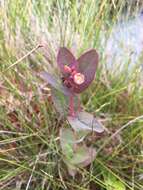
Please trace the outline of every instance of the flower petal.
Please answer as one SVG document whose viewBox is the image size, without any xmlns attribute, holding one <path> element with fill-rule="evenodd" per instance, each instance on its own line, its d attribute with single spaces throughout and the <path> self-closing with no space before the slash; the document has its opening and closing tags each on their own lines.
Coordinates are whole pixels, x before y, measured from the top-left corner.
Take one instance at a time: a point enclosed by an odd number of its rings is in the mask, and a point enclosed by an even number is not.
<svg viewBox="0 0 143 190">
<path fill-rule="evenodd" d="M 85 82 L 80 85 L 77 86 L 79 87 L 73 90 L 77 93 L 79 93 L 85 90 L 90 84 L 94 79 L 95 74 L 98 63 L 98 54 L 95 49 L 93 49 L 81 55 L 77 61 L 78 61 L 78 72 L 82 73 L 85 77 Z"/>
<path fill-rule="evenodd" d="M 64 72 L 65 74 L 64 67 L 66 65 L 70 67 L 74 66 L 77 67 L 77 62 L 75 58 L 71 52 L 66 48 L 65 47 L 61 47 L 59 50 L 57 57 L 57 62 L 63 74 Z"/>
</svg>

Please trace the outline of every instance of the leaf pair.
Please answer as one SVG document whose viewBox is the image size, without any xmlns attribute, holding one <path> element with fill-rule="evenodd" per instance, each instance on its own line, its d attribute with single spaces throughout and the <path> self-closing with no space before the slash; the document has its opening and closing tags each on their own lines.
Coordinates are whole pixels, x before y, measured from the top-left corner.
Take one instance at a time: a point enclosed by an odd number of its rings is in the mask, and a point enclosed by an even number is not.
<svg viewBox="0 0 143 190">
<path fill-rule="evenodd" d="M 66 92 L 69 90 L 70 92 L 72 91 L 74 93 L 80 93 L 83 91 L 90 85 L 94 78 L 98 62 L 98 55 L 96 51 L 96 50 L 93 49 L 83 54 L 77 59 L 73 56 L 73 55 L 67 48 L 63 47 L 61 47 L 58 53 L 57 58 L 57 62 L 61 72 L 62 78 L 64 79 L 63 86 L 60 82 L 60 77 L 54 77 L 52 72 L 52 74 L 46 72 L 42 72 L 40 73 L 40 77 L 42 78 L 52 86 L 57 89 L 63 91 L 65 94 L 70 95 L 70 93 Z M 78 73 L 79 75 L 79 73 L 83 75 L 81 76 L 84 76 L 84 82 L 81 84 L 75 84 L 77 83 L 73 80 L 74 76 Z M 67 72 L 64 67 L 68 67 L 71 72 L 67 73 Z M 66 86 L 67 82 L 69 84 L 70 82 L 70 85 Z"/>
<path fill-rule="evenodd" d="M 65 47 L 61 47 L 58 53 L 57 60 L 57 62 L 63 76 L 63 77 L 67 76 L 67 72 L 65 70 L 65 66 L 67 66 L 71 69 L 74 68 L 74 70 L 78 73 L 82 73 L 80 74 L 84 75 L 85 80 L 84 81 L 82 84 L 78 85 L 73 84 L 73 89 L 71 90 L 75 93 L 80 93 L 86 89 L 91 83 L 93 81 L 98 63 L 98 55 L 95 49 L 90 50 L 81 55 L 77 60 L 72 53 L 66 48 Z"/>
<path fill-rule="evenodd" d="M 88 165 L 95 159 L 96 153 L 95 149 L 88 147 L 84 144 L 78 144 L 78 141 L 77 136 L 71 129 L 61 128 L 60 133 L 60 139 L 62 150 L 64 157 L 64 162 L 67 164 L 68 168 L 69 174 L 73 176 L 76 174 L 78 168 L 82 167 L 86 167 Z"/>
</svg>

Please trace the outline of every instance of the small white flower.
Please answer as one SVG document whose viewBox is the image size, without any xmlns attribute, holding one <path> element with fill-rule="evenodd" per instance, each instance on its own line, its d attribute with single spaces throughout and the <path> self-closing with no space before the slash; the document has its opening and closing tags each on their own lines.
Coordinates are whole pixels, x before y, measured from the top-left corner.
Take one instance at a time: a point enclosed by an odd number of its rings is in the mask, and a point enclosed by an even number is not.
<svg viewBox="0 0 143 190">
<path fill-rule="evenodd" d="M 85 76 L 84 75 L 80 73 L 76 73 L 73 78 L 73 79 L 76 84 L 81 85 L 85 80 Z"/>
</svg>

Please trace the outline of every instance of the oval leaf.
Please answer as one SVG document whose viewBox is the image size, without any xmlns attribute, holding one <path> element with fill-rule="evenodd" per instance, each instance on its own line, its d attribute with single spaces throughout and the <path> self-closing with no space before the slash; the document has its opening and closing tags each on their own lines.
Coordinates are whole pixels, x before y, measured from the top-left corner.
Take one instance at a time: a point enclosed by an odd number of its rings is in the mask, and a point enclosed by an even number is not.
<svg viewBox="0 0 143 190">
<path fill-rule="evenodd" d="M 62 149 L 63 154 L 68 158 L 70 159 L 71 158 L 74 156 L 74 146 L 76 146 L 76 137 L 74 132 L 69 128 L 61 128 L 60 131 L 60 141 Z"/>
<path fill-rule="evenodd" d="M 64 162 L 67 164 L 68 168 L 69 174 L 73 176 L 76 174 L 78 167 L 85 167 L 88 165 L 95 159 L 96 153 L 95 149 L 85 146 L 87 145 L 79 144 L 75 143 L 77 139 L 76 134 L 70 129 L 65 129 L 65 128 L 60 130 L 60 139 L 62 150 L 63 153 L 65 157 L 64 158 Z"/>
<path fill-rule="evenodd" d="M 81 55 L 77 61 L 78 61 L 78 71 L 83 74 L 84 74 L 85 78 L 85 82 L 78 87 L 75 92 L 78 93 L 79 93 L 85 90 L 91 83 L 94 79 L 95 74 L 98 63 L 98 54 L 95 49 L 93 49 Z"/>
<path fill-rule="evenodd" d="M 70 162 L 72 165 L 76 165 L 80 167 L 85 167 L 87 166 L 95 159 L 96 153 L 95 149 L 88 147 L 87 147 L 84 145 L 78 145 L 76 149 L 75 151 L 74 149 L 74 156 L 73 156 L 71 160 L 70 158 Z"/>
<path fill-rule="evenodd" d="M 72 67 L 74 65 L 76 68 L 77 66 L 77 62 L 75 58 L 71 52 L 66 48 L 65 47 L 61 47 L 59 50 L 57 57 L 57 61 L 58 65 L 60 68 L 63 74 L 65 73 L 64 68 L 65 64 L 66 65 L 70 67 Z"/>
<path fill-rule="evenodd" d="M 81 112 L 80 112 L 76 115 L 78 116 L 74 118 L 72 117 L 68 117 L 68 120 L 70 124 L 75 131 L 85 131 L 89 132 L 94 131 L 98 133 L 100 133 L 104 132 L 104 128 L 102 124 L 91 114 L 87 112 L 83 111 Z"/>
</svg>

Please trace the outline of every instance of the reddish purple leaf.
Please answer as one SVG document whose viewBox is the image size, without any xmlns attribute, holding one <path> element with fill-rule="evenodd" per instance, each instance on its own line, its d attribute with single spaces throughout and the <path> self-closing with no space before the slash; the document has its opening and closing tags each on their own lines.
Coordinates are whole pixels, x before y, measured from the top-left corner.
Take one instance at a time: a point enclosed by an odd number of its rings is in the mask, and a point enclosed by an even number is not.
<svg viewBox="0 0 143 190">
<path fill-rule="evenodd" d="M 57 58 L 57 62 L 63 74 L 65 74 L 64 67 L 66 65 L 70 67 L 74 66 L 77 67 L 77 62 L 75 58 L 71 52 L 66 48 L 65 47 L 61 47 L 59 50 Z"/>
<path fill-rule="evenodd" d="M 98 63 L 98 55 L 96 51 L 96 50 L 93 49 L 81 55 L 77 61 L 78 61 L 78 71 L 84 75 L 85 77 L 85 82 L 83 84 L 79 85 L 79 87 L 74 89 L 75 92 L 78 93 L 79 93 L 85 90 L 90 84 L 94 79 L 95 74 Z"/>
</svg>

